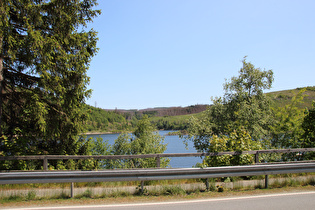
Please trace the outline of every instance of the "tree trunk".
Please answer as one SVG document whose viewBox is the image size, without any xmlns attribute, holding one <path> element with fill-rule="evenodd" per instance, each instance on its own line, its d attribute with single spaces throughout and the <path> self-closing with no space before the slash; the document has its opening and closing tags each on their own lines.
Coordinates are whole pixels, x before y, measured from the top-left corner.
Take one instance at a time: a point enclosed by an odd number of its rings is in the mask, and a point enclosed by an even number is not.
<svg viewBox="0 0 315 210">
<path fill-rule="evenodd" d="M 2 48 L 3 44 L 3 31 L 5 27 L 1 27 L 0 38 L 0 138 L 2 137 L 3 133 L 2 128 L 3 110 L 3 82 L 4 78 L 3 69 L 4 68 L 3 65 L 4 53 Z M 0 17 L 1 21 L 3 21 L 5 20 L 4 15 L 6 14 L 5 11 L 5 5 L 8 3 L 3 3 L 5 2 L 1 0 L 0 3 Z M 1 26 L 3 24 L 2 22 Z"/>
<path fill-rule="evenodd" d="M 0 136 L 2 136 L 2 115 L 3 99 L 3 79 L 4 81 L 3 72 L 3 62 L 2 45 L 2 37 L 0 37 Z"/>
</svg>

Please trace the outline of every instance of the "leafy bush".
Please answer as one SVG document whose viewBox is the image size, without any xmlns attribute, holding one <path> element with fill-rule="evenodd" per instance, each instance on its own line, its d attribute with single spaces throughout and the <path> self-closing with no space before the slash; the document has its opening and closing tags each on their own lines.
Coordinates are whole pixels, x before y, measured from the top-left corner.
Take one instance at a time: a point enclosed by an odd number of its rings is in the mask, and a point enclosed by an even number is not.
<svg viewBox="0 0 315 210">
<path fill-rule="evenodd" d="M 244 128 L 239 128 L 231 133 L 229 136 L 219 136 L 221 137 L 215 135 L 210 138 L 209 145 L 207 149 L 208 152 L 215 152 L 232 151 L 243 152 L 241 151 L 257 150 L 261 148 L 261 146 L 259 142 L 252 140 L 252 139 L 248 132 L 243 129 Z M 212 167 L 219 166 L 242 165 L 248 165 L 254 163 L 254 156 L 247 154 L 243 154 L 239 155 L 234 155 L 212 156 L 208 156 L 204 158 L 203 163 L 205 166 Z"/>
</svg>

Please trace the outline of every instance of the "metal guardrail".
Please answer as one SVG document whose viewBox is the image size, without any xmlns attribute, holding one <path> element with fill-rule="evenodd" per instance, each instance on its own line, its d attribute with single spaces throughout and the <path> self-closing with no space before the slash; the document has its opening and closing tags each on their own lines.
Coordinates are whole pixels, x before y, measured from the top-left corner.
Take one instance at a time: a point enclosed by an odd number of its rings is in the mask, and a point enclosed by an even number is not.
<svg viewBox="0 0 315 210">
<path fill-rule="evenodd" d="M 0 173 L 0 184 L 14 184 L 37 183 L 57 183 L 80 182 L 102 182 L 125 181 L 135 181 L 158 180 L 185 179 L 202 178 L 215 178 L 222 177 L 245 176 L 262 175 L 281 174 L 294 173 L 315 172 L 315 162 L 309 163 L 281 164 L 256 165 L 235 166 L 200 168 L 181 168 L 147 169 L 106 170 L 100 171 L 56 171 L 34 172 L 10 172 Z"/>
<path fill-rule="evenodd" d="M 315 151 L 315 148 L 304 148 L 302 149 L 268 150 L 233 152 L 203 153 L 162 154 L 135 155 L 131 156 L 125 155 L 113 156 L 61 156 L 57 155 L 35 156 L 22 156 L 0 157 L 0 160 L 29 160 L 40 159 L 44 161 L 44 171 L 5 172 L 0 174 L 0 184 L 16 184 L 39 183 L 71 183 L 71 197 L 73 197 L 74 186 L 73 182 L 102 182 L 125 181 L 141 181 L 141 189 L 143 192 L 143 185 L 145 180 L 161 180 L 182 179 L 207 178 L 207 189 L 209 185 L 208 178 L 230 177 L 237 176 L 242 176 L 265 175 L 265 187 L 268 188 L 268 175 L 275 174 L 301 173 L 308 172 L 315 172 L 315 161 L 287 163 L 285 162 L 281 164 L 277 163 L 269 163 L 259 164 L 259 154 L 266 153 L 279 153 L 306 152 Z M 204 156 L 211 156 L 226 155 L 228 154 L 232 155 L 247 154 L 254 154 L 256 165 L 238 166 L 215 167 L 207 168 L 172 168 L 138 169 L 120 169 L 97 171 L 47 171 L 48 159 L 119 159 L 142 158 L 156 158 L 157 162 L 157 167 L 159 167 L 159 162 L 161 157 L 181 157 Z"/>
</svg>

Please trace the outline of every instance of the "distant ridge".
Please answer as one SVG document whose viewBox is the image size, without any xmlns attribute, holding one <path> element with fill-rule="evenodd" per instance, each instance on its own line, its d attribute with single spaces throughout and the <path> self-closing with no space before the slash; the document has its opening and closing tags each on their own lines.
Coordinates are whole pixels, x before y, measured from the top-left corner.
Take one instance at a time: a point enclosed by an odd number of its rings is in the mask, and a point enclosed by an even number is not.
<svg viewBox="0 0 315 210">
<path fill-rule="evenodd" d="M 137 110 L 137 109 L 126 110 L 124 109 L 105 109 L 103 110 L 110 111 L 114 111 L 118 113 L 133 113 L 137 114 L 137 113 L 142 115 L 145 114 L 151 116 L 176 116 L 181 115 L 194 114 L 202 112 L 206 110 L 209 105 L 202 104 L 204 105 L 196 104 L 198 105 L 193 105 L 185 107 L 180 107 L 182 106 L 176 107 L 163 107 L 149 108 Z"/>
<path fill-rule="evenodd" d="M 205 111 L 211 104 L 198 104 L 185 107 L 177 106 L 179 107 L 160 107 L 141 109 L 104 109 L 102 110 L 124 114 L 127 113 L 130 115 L 139 114 L 141 115 L 146 114 L 151 117 L 155 116 L 159 117 L 168 116 L 176 116 L 181 115 L 196 114 Z M 296 94 L 303 88 L 295 88 L 297 89 L 285 90 L 265 93 L 274 101 L 275 101 L 278 106 L 282 106 L 290 102 L 291 98 Z M 315 86 L 310 86 L 308 87 L 304 87 L 306 90 L 304 94 L 305 95 L 304 102 L 306 107 L 310 107 L 313 100 L 315 100 Z"/>
</svg>

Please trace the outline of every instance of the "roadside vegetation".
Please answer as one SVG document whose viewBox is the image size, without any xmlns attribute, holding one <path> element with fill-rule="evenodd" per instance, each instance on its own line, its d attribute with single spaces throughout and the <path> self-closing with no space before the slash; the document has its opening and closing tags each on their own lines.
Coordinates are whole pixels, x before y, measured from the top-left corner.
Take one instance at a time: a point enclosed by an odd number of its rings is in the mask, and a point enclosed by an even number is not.
<svg viewBox="0 0 315 210">
<path fill-rule="evenodd" d="M 69 186 L 69 184 L 60 184 L 63 190 L 59 194 L 55 194 L 51 196 L 42 196 L 34 189 L 42 186 L 38 184 L 32 188 L 25 186 L 27 191 L 23 193 L 13 192 L 10 194 L 0 196 L 0 203 L 2 207 L 9 207 L 45 205 L 47 206 L 54 205 L 73 205 L 81 203 L 83 205 L 93 204 L 94 205 L 100 203 L 105 204 L 116 203 L 119 199 L 119 203 L 133 203 L 146 201 L 150 200 L 151 202 L 158 201 L 179 200 L 222 197 L 229 196 L 256 195 L 262 193 L 281 193 L 291 191 L 310 191 L 314 190 L 315 182 L 314 176 L 307 176 L 303 175 L 304 179 L 297 175 L 275 176 L 277 175 L 270 176 L 270 181 L 268 190 L 264 188 L 263 180 L 256 182 L 247 181 L 245 182 L 238 179 L 210 179 L 209 190 L 203 184 L 204 180 L 197 179 L 195 180 L 181 180 L 159 181 L 151 181 L 145 182 L 145 186 L 143 191 L 140 190 L 140 185 L 137 185 L 137 182 L 120 182 L 113 185 L 113 183 L 93 183 L 93 187 L 91 183 L 76 183 L 76 190 L 81 189 L 78 193 L 75 194 L 74 198 L 70 198 L 69 189 L 64 188 Z M 93 189 L 100 186 L 103 190 L 97 193 Z M 192 186 L 199 183 L 203 183 L 200 185 Z M 187 187 L 186 183 L 190 184 L 190 187 Z M 12 189 L 14 186 L 7 186 Z M 255 177 L 259 179 L 263 177 Z M 107 189 L 112 189 L 111 191 Z"/>
</svg>

